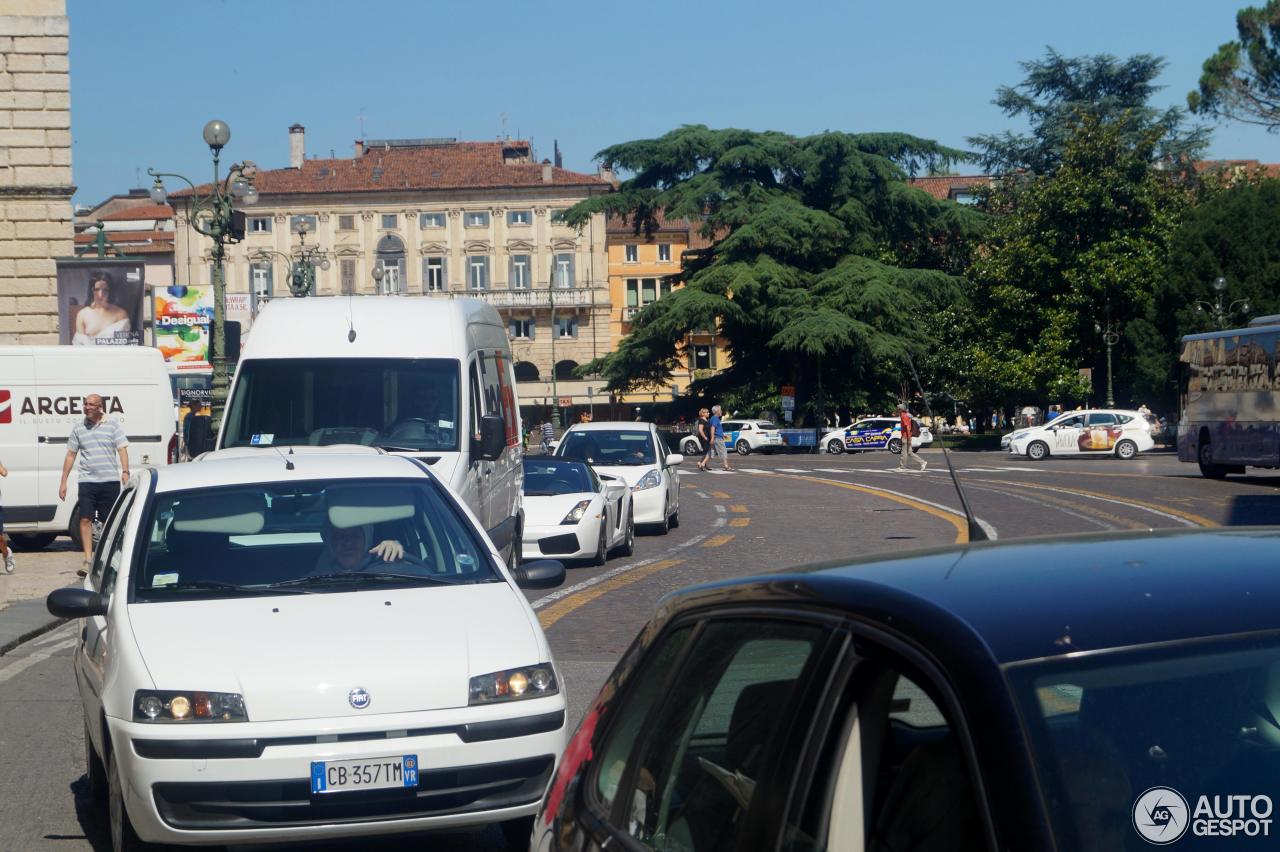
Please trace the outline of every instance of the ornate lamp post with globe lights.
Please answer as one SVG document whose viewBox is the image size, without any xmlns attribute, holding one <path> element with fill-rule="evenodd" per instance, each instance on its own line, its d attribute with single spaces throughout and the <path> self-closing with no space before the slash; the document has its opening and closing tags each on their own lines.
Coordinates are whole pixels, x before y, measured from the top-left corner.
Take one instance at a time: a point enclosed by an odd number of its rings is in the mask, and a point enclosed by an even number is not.
<svg viewBox="0 0 1280 852">
<path fill-rule="evenodd" d="M 250 260 L 270 261 L 273 256 L 282 258 L 288 269 L 288 284 L 291 294 L 295 297 L 305 297 L 313 294 L 316 281 L 316 269 L 326 270 L 330 269 L 330 262 L 321 248 L 317 245 L 306 245 L 305 234 L 310 230 L 307 222 L 303 219 L 292 229 L 299 235 L 299 244 L 292 256 L 275 250 L 263 248 L 252 253 Z"/>
<path fill-rule="evenodd" d="M 214 119 L 203 127 L 203 137 L 213 156 L 213 180 L 206 195 L 201 196 L 195 184 L 182 174 L 158 172 L 149 168 L 146 173 L 156 178 L 149 194 L 156 204 L 167 203 L 167 193 L 162 178 L 176 178 L 191 187 L 193 200 L 189 221 L 196 231 L 212 239 L 212 285 L 214 300 L 211 361 L 212 365 L 211 413 L 212 427 L 215 433 L 219 430 L 228 393 L 228 382 L 225 337 L 225 303 L 226 287 L 224 265 L 227 244 L 242 241 L 245 233 L 245 217 L 243 212 L 234 209 L 234 205 L 252 205 L 258 201 L 258 192 L 253 183 L 257 170 L 256 164 L 248 160 L 231 166 L 224 179 L 219 175 L 220 152 L 231 139 L 230 128 L 224 121 Z"/>
<path fill-rule="evenodd" d="M 1198 312 L 1209 314 L 1218 329 L 1226 328 L 1234 323 L 1233 318 L 1237 312 L 1243 315 L 1248 314 L 1250 307 L 1249 301 L 1243 298 L 1232 301 L 1229 305 L 1225 304 L 1225 293 L 1227 282 L 1225 278 L 1219 277 L 1214 280 L 1212 286 L 1216 294 L 1215 302 L 1196 301 L 1195 305 Z"/>
</svg>

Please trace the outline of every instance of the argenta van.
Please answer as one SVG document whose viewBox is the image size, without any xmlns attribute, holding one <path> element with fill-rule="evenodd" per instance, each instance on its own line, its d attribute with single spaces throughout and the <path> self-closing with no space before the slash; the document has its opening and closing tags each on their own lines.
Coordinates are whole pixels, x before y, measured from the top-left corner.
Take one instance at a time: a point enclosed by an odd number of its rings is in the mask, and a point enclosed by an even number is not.
<svg viewBox="0 0 1280 852">
<path fill-rule="evenodd" d="M 521 424 L 507 327 L 495 309 L 484 301 L 468 298 L 364 296 L 274 300 L 256 318 L 238 366 L 217 448 L 250 447 L 287 454 L 289 447 L 356 443 L 422 459 L 478 516 L 496 547 L 513 566 L 518 558 L 522 522 L 521 495 L 523 482 Z"/>
<path fill-rule="evenodd" d="M 36 549 L 48 545 L 59 534 L 69 534 L 78 545 L 79 525 L 76 501 L 77 466 L 72 469 L 66 501 L 57 496 L 70 429 L 85 418 L 84 398 L 93 393 L 103 397 L 106 418 L 122 425 L 129 443 L 130 466 L 167 464 L 176 458 L 176 418 L 170 381 L 160 351 L 143 346 L 4 346 L 0 348 L 0 459 L 10 474 L 0 481 L 0 503 L 4 511 L 4 529 L 21 549 Z"/>
</svg>

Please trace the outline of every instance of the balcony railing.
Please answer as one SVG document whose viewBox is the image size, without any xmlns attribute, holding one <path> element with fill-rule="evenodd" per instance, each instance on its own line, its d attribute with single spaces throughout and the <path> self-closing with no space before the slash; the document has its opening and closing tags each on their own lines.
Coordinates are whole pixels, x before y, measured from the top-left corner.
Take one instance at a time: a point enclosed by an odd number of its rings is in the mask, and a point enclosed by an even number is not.
<svg viewBox="0 0 1280 852">
<path fill-rule="evenodd" d="M 508 308 L 525 307 L 566 307 L 599 305 L 606 306 L 610 303 L 607 289 L 601 288 L 592 289 L 584 288 L 555 288 L 548 289 L 466 291 L 456 295 L 465 295 L 483 299 L 496 307 Z"/>
</svg>

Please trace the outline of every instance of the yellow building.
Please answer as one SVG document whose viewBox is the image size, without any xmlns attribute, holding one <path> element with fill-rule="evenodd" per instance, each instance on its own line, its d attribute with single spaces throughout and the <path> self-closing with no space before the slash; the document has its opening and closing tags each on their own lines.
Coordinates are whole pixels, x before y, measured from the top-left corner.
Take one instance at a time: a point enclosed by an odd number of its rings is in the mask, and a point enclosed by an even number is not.
<svg viewBox="0 0 1280 852">
<path fill-rule="evenodd" d="M 614 350 L 631 331 L 633 321 L 643 307 L 667 295 L 682 284 L 671 279 L 681 271 L 681 259 L 687 251 L 707 248 L 711 245 L 698 231 L 698 226 L 682 219 L 669 220 L 659 214 L 657 230 L 648 235 L 618 218 L 611 218 L 607 225 L 608 279 L 611 306 L 610 323 Z M 691 329 L 678 349 L 679 365 L 673 373 L 670 387 L 664 392 L 652 390 L 627 395 L 618 401 L 633 404 L 670 401 L 676 395 L 684 393 L 694 379 L 708 377 L 730 365 L 724 339 L 717 337 L 714 329 Z"/>
<path fill-rule="evenodd" d="M 492 303 L 507 321 L 524 416 L 537 420 L 559 401 L 563 408 L 601 401 L 601 383 L 574 378 L 575 368 L 611 351 L 613 343 L 604 215 L 596 215 L 579 231 L 560 222 L 560 214 L 574 203 L 613 188 L 605 177 L 568 171 L 548 161 L 536 162 L 527 141 L 461 142 L 450 139 L 406 139 L 357 142 L 354 157 L 306 158 L 303 126 L 289 127 L 290 167 L 257 171 L 258 204 L 246 208 L 246 239 L 229 247 L 226 265 L 229 318 L 251 327 L 252 316 L 266 299 L 290 297 L 284 256 L 297 256 L 302 227 L 307 245 L 322 248 L 330 269 L 318 270 L 314 296 L 385 294 L 477 297 Z M 170 195 L 176 213 L 175 278 L 178 283 L 210 284 L 212 241 L 190 227 L 189 191 Z"/>
</svg>

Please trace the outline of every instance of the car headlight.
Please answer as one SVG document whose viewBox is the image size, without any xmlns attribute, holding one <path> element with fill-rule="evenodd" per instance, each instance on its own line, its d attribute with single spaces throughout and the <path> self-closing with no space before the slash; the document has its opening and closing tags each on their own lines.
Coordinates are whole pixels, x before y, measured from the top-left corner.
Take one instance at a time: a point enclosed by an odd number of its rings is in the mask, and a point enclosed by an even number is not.
<svg viewBox="0 0 1280 852">
<path fill-rule="evenodd" d="M 184 690 L 175 691 L 137 690 L 133 704 L 133 720 L 140 722 L 200 722 L 249 721 L 242 694 L 230 693 Z"/>
<path fill-rule="evenodd" d="M 590 500 L 583 500 L 576 504 L 565 517 L 561 522 L 561 525 L 568 525 L 577 524 L 583 517 L 590 505 Z"/>
<path fill-rule="evenodd" d="M 547 662 L 536 665 L 497 672 L 471 678 L 469 684 L 469 705 L 473 706 L 508 701 L 549 696 L 559 693 L 553 667 Z"/>
<path fill-rule="evenodd" d="M 657 469 L 651 469 L 632 487 L 632 491 L 639 491 L 661 486 L 661 475 Z"/>
</svg>

